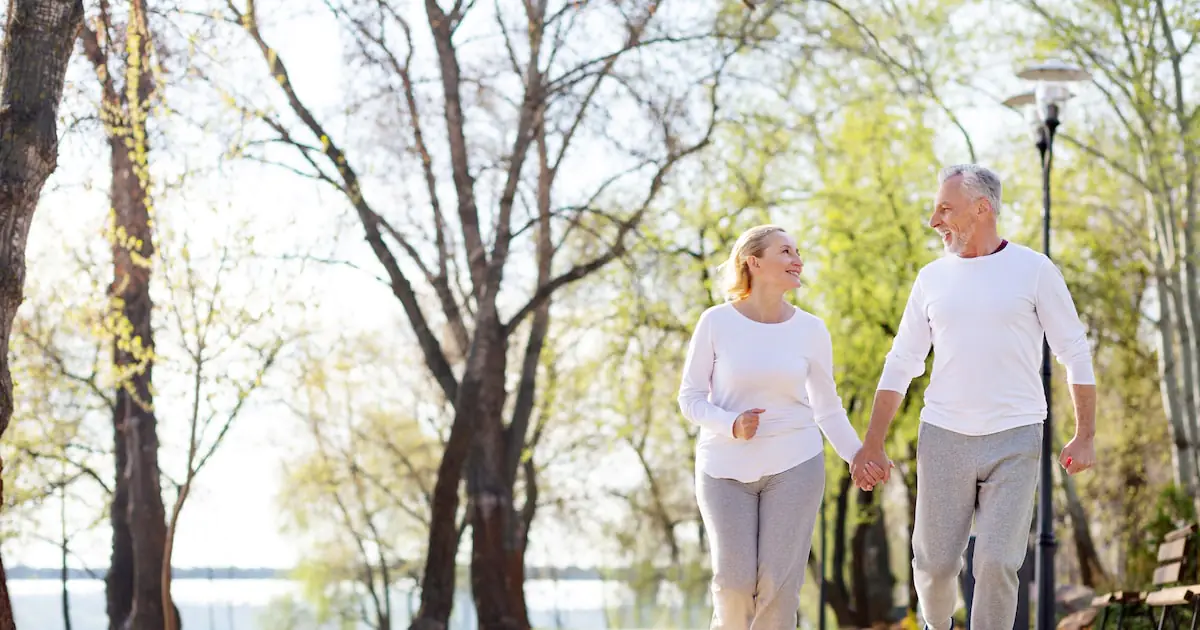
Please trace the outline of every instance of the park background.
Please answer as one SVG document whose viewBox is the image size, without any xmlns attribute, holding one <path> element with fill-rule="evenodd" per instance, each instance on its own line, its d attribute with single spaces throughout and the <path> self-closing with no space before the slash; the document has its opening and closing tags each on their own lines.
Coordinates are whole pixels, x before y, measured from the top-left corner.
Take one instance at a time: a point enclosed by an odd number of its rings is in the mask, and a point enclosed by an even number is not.
<svg viewBox="0 0 1200 630">
<path fill-rule="evenodd" d="M 1196 518 L 1200 424 L 1200 298 L 1196 290 L 1196 210 L 1200 171 L 1200 3 L 1180 0 L 771 0 L 753 3 L 701 0 L 89 0 L 59 111 L 59 160 L 31 227 L 25 295 L 10 342 L 17 411 L 4 439 L 3 553 L 20 628 L 106 628 L 119 583 L 149 585 L 147 600 L 163 596 L 138 563 L 165 551 L 176 573 L 171 592 L 185 628 L 407 628 L 427 593 L 426 612 L 453 603 L 452 628 L 485 627 L 498 599 L 536 628 L 707 628 L 707 546 L 692 491 L 696 427 L 680 416 L 675 397 L 690 329 L 700 312 L 722 299 L 713 271 L 743 228 L 773 221 L 797 236 L 806 267 L 796 303 L 825 319 L 833 336 L 837 383 L 854 425 L 863 431 L 880 370 L 917 269 L 942 253 L 926 223 L 942 165 L 983 162 L 1004 176 L 1003 235 L 1041 250 L 1043 169 L 1024 110 L 1003 103 L 1034 85 L 1015 76 L 1027 64 L 1062 59 L 1090 72 L 1061 112 L 1051 180 L 1053 251 L 1090 333 L 1099 383 L 1097 469 L 1053 485 L 1064 615 L 1085 589 L 1146 588 L 1160 537 Z M 925 376 L 914 383 L 888 444 L 899 474 L 874 494 L 853 489 L 841 460 L 828 456 L 826 614 L 842 628 L 914 621 L 908 560 L 917 419 Z M 1070 437 L 1072 410 L 1062 371 L 1055 363 L 1056 444 Z M 800 613 L 806 628 L 816 622 L 819 564 L 814 555 Z"/>
</svg>

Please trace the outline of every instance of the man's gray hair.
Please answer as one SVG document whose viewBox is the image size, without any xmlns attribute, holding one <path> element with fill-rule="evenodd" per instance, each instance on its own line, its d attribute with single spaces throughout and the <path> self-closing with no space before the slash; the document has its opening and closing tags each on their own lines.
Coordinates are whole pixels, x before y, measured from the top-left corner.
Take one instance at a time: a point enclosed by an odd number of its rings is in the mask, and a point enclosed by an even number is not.
<svg viewBox="0 0 1200 630">
<path fill-rule="evenodd" d="M 964 191 L 971 195 L 973 200 L 981 198 L 986 199 L 992 207 L 994 213 L 998 216 L 1001 209 L 1002 183 L 1000 177 L 990 169 L 976 164 L 959 164 L 946 167 L 939 172 L 938 179 L 939 185 L 951 178 L 959 175 L 963 176 L 961 182 Z"/>
</svg>

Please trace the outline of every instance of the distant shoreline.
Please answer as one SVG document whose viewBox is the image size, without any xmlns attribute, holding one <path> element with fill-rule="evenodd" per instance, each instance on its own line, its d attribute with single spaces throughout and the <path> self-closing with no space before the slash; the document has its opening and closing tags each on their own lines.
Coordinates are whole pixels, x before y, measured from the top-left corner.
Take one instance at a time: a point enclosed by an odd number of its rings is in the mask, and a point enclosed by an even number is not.
<svg viewBox="0 0 1200 630">
<path fill-rule="evenodd" d="M 210 567 L 200 568 L 174 568 L 171 574 L 177 579 L 246 580 L 251 579 L 291 579 L 291 569 Z M 7 570 L 7 579 L 12 580 L 62 580 L 62 568 L 44 568 L 17 566 Z M 74 568 L 68 569 L 68 580 L 82 580 L 103 579 L 108 567 L 89 570 Z"/>
<path fill-rule="evenodd" d="M 198 567 L 194 568 L 176 568 L 171 572 L 175 579 L 198 579 L 218 581 L 237 580 L 262 580 L 267 579 L 292 580 L 292 569 L 216 567 Z M 566 567 L 562 568 L 542 567 L 528 567 L 525 573 L 526 580 L 626 580 L 629 572 L 623 569 L 606 570 L 590 568 Z M 51 580 L 58 581 L 62 579 L 62 568 L 16 566 L 7 570 L 7 579 L 12 580 Z M 89 570 L 74 568 L 68 569 L 67 580 L 87 580 L 102 579 L 107 572 L 107 567 Z M 460 571 L 469 572 L 468 567 L 460 567 Z"/>
</svg>

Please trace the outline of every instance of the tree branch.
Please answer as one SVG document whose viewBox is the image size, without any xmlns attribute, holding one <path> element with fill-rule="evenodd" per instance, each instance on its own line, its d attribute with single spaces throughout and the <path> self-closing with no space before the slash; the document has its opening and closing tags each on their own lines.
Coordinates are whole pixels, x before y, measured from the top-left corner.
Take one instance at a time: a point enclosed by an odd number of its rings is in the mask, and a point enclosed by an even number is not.
<svg viewBox="0 0 1200 630">
<path fill-rule="evenodd" d="M 456 399 L 458 382 L 437 337 L 432 332 L 411 283 L 400 268 L 399 263 L 383 240 L 377 213 L 372 209 L 363 196 L 357 175 L 350 165 L 345 155 L 298 97 L 281 58 L 264 40 L 258 28 L 254 0 L 246 0 L 246 10 L 244 14 L 238 11 L 231 0 L 226 0 L 229 8 L 237 17 L 244 29 L 259 47 L 271 75 L 283 91 L 293 112 L 301 119 L 312 134 L 320 140 L 326 157 L 337 169 L 343 180 L 342 189 L 355 209 L 366 232 L 366 238 L 377 258 L 388 273 L 393 293 L 402 304 L 422 350 L 427 365 L 437 380 L 448 400 Z M 435 7 L 436 0 L 427 0 Z"/>
</svg>

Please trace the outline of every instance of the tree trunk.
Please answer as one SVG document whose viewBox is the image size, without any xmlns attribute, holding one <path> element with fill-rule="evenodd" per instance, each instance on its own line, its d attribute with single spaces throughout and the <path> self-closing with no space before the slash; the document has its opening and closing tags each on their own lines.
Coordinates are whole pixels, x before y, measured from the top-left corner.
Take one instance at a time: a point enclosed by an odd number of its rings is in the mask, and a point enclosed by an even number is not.
<svg viewBox="0 0 1200 630">
<path fill-rule="evenodd" d="M 1193 366 L 1193 360 L 1197 353 L 1195 346 L 1196 340 L 1200 338 L 1191 319 L 1187 305 L 1189 298 L 1179 290 L 1186 280 L 1185 275 L 1181 270 L 1179 282 L 1168 284 L 1169 299 L 1167 302 L 1179 341 L 1179 361 L 1183 369 L 1178 371 L 1182 418 L 1183 424 L 1188 432 L 1189 442 L 1192 452 L 1190 463 L 1194 477 L 1188 486 L 1190 495 L 1195 499 L 1200 499 L 1200 478 L 1195 477 L 1200 471 L 1200 445 L 1198 438 L 1197 398 L 1193 390 L 1197 375 Z"/>
<path fill-rule="evenodd" d="M 857 615 L 857 623 L 862 627 L 872 627 L 877 623 L 891 621 L 895 580 L 891 570 L 884 513 L 879 501 L 880 494 L 856 490 L 859 516 L 853 539 L 853 577 L 855 608 Z"/>
<path fill-rule="evenodd" d="M 112 224 L 108 235 L 113 259 L 113 279 L 108 291 L 113 315 L 113 364 L 119 380 L 113 410 L 115 481 L 110 514 L 113 548 L 105 587 L 110 630 L 163 627 L 163 560 L 167 538 L 165 511 L 161 495 L 157 432 L 152 383 L 154 351 L 150 289 L 154 251 L 151 209 L 147 127 L 151 98 L 155 87 L 150 65 L 151 40 L 145 0 L 129 0 L 124 50 L 111 49 L 112 40 L 102 39 L 90 27 L 83 30 L 83 45 L 101 88 L 100 118 L 104 124 L 110 151 Z M 124 66 L 124 85 L 119 88 L 111 71 L 119 54 Z M 113 30 L 112 23 L 102 23 L 99 28 Z"/>
<path fill-rule="evenodd" d="M 70 613 L 69 578 L 69 536 L 67 526 L 66 507 L 67 503 L 66 488 L 65 483 L 60 489 L 61 494 L 60 511 L 60 567 L 61 601 L 64 630 L 72 630 Z M 65 478 L 65 465 L 64 468 L 64 480 Z"/>
<path fill-rule="evenodd" d="M 509 601 L 510 609 L 518 624 L 523 628 L 531 628 L 524 591 L 525 573 L 525 553 L 528 548 L 529 534 L 537 508 L 538 486 L 534 461 L 531 457 L 523 459 L 522 468 L 525 478 L 525 501 L 520 512 L 513 514 L 517 527 L 514 537 L 515 548 L 506 550 L 508 557 L 507 573 L 509 589 Z"/>
<path fill-rule="evenodd" d="M 464 411 L 464 406 L 456 404 L 456 412 L 442 456 L 433 492 L 427 557 L 421 584 L 420 606 L 410 625 L 410 630 L 446 630 L 452 609 L 456 582 L 456 561 L 460 532 L 458 526 L 459 488 L 470 447 L 473 427 L 472 414 Z M 479 379 L 464 379 L 457 391 L 457 402 L 478 400 Z"/>
<path fill-rule="evenodd" d="M 481 367 L 474 374 L 481 379 L 478 403 L 469 408 L 475 419 L 471 452 L 468 462 L 468 491 L 472 505 L 472 535 L 471 580 L 480 630 L 506 630 L 520 627 L 510 611 L 510 586 L 507 576 L 508 559 L 505 553 L 507 524 L 513 513 L 513 486 L 507 483 L 505 469 L 505 436 L 502 418 L 505 397 L 504 380 L 507 343 L 503 328 L 497 320 L 494 306 L 488 305 L 476 326 L 476 338 L 468 363 L 468 371 L 475 362 Z"/>
<path fill-rule="evenodd" d="M 1194 501 L 1198 499 L 1196 489 L 1196 453 L 1192 446 L 1195 439 L 1192 430 L 1193 420 L 1186 415 L 1181 399 L 1179 373 L 1177 369 L 1175 326 L 1173 317 L 1171 280 L 1164 268 L 1163 254 L 1160 249 L 1156 254 L 1157 331 L 1159 346 L 1157 357 L 1160 391 L 1168 421 L 1173 446 L 1172 453 L 1173 472 L 1176 485 L 1183 489 Z"/>
<path fill-rule="evenodd" d="M 505 550 L 506 560 L 506 582 L 508 593 L 508 600 L 507 605 L 513 619 L 515 627 L 529 629 L 530 625 L 528 619 L 528 610 L 524 595 L 525 572 L 524 574 L 526 544 L 522 541 L 517 543 L 517 548 Z"/>
<path fill-rule="evenodd" d="M 1178 24 L 1171 24 L 1172 18 L 1162 0 L 1157 0 L 1156 14 L 1166 48 L 1171 71 L 1172 114 L 1176 124 L 1180 146 L 1175 154 L 1169 158 L 1176 169 L 1182 155 L 1183 169 L 1181 216 L 1171 218 L 1176 223 L 1179 235 L 1179 284 L 1176 288 L 1183 293 L 1176 296 L 1177 316 L 1181 337 L 1182 357 L 1185 363 L 1183 389 L 1184 401 L 1194 438 L 1200 433 L 1200 348 L 1196 348 L 1200 340 L 1200 281 L 1197 277 L 1200 261 L 1196 238 L 1196 213 L 1200 200 L 1200 158 L 1195 129 L 1195 109 L 1187 102 L 1185 81 L 1186 49 L 1181 49 L 1176 42 Z"/>
<path fill-rule="evenodd" d="M 494 308 L 480 313 L 463 378 L 457 389 L 454 420 L 440 466 L 434 492 L 428 554 L 422 587 L 421 608 L 410 626 L 411 630 L 446 630 L 453 603 L 458 536 L 455 524 L 459 499 L 458 490 L 465 464 L 468 476 L 468 505 L 473 541 L 471 565 L 472 584 L 481 628 L 491 628 L 506 617 L 508 591 L 505 575 L 508 562 L 503 553 L 504 523 L 511 509 L 511 485 L 505 492 L 504 473 L 504 434 L 500 415 L 504 401 L 505 339 Z"/>
<path fill-rule="evenodd" d="M 166 537 L 165 511 L 161 495 L 157 432 L 152 383 L 154 352 L 150 288 L 154 250 L 150 207 L 146 128 L 150 78 L 145 52 L 131 51 L 127 60 L 127 94 L 138 94 L 138 102 L 124 102 L 124 121 L 108 127 L 112 175 L 110 192 L 115 230 L 112 238 L 113 282 L 110 288 L 112 307 L 119 315 L 113 348 L 113 362 L 120 378 L 114 410 L 114 426 L 124 437 L 115 446 L 124 446 L 127 460 L 118 477 L 118 486 L 127 485 L 126 523 L 132 543 L 132 602 L 124 626 L 133 630 L 157 630 L 164 626 L 161 583 Z M 141 31 L 146 46 L 144 6 L 136 0 L 131 3 L 131 19 L 140 24 L 130 31 Z"/>
<path fill-rule="evenodd" d="M 832 535 L 833 549 L 827 571 L 832 567 L 832 575 L 820 576 L 820 567 L 814 555 L 810 553 L 809 562 L 812 573 L 819 580 L 825 580 L 827 603 L 834 612 L 838 627 L 851 627 L 857 615 L 852 607 L 850 593 L 845 581 L 846 552 L 845 541 L 846 526 L 848 519 L 848 502 L 851 485 L 851 477 L 846 473 L 839 481 Z"/>
<path fill-rule="evenodd" d="M 1090 532 L 1088 518 L 1077 492 L 1074 479 L 1061 468 L 1059 469 L 1067 501 L 1068 513 L 1071 522 L 1073 542 L 1077 553 L 1083 585 L 1094 590 L 1110 584 L 1111 580 L 1100 559 Z"/>
<path fill-rule="evenodd" d="M 3 50 L 0 54 L 0 437 L 6 431 L 14 412 L 13 387 L 8 358 L 9 340 L 15 315 L 22 301 L 25 276 L 25 252 L 30 225 L 46 180 L 56 168 L 58 155 L 57 112 L 62 94 L 66 70 L 83 17 L 81 0 L 9 0 Z M 0 630 L 16 630 L 4 566 L 0 558 Z M 4 505 L 3 486 L 0 482 L 0 505 Z"/>
<path fill-rule="evenodd" d="M 106 588 L 107 610 L 110 630 L 119 630 L 132 609 L 134 576 L 133 543 L 130 535 L 129 518 L 129 488 L 125 478 L 125 472 L 128 468 L 128 456 L 122 423 L 115 407 L 113 420 L 114 434 L 114 467 L 116 479 L 110 507 L 110 521 L 112 532 L 112 549 L 109 569 L 105 578 Z"/>
</svg>

